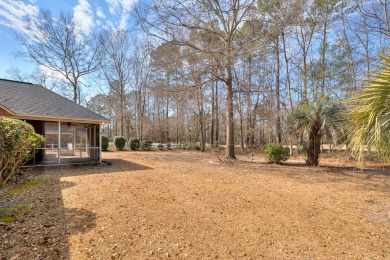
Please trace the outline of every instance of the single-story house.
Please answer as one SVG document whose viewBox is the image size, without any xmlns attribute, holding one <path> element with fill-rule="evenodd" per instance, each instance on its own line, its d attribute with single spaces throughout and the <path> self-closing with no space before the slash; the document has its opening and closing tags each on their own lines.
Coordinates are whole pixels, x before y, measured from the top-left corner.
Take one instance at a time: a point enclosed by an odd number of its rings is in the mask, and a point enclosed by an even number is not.
<svg viewBox="0 0 390 260">
<path fill-rule="evenodd" d="M 30 83 L 16 81 L 4 79 L 0 79 L 0 116 L 4 116 L 24 120 L 31 124 L 37 133 L 43 135 L 46 139 L 44 147 L 37 149 L 34 157 L 30 163 L 36 165 L 44 165 L 75 164 L 84 163 L 101 162 L 101 141 L 100 134 L 102 125 L 110 121 L 106 118 L 74 102 L 65 98 L 42 86 Z"/>
</svg>

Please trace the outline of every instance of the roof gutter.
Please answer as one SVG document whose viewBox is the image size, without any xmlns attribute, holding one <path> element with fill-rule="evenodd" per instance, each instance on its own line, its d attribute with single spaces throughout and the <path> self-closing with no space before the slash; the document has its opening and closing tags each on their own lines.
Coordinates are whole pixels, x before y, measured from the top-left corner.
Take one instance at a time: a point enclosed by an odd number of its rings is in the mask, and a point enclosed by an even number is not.
<svg viewBox="0 0 390 260">
<path fill-rule="evenodd" d="M 52 121 L 56 122 L 57 121 L 75 123 L 84 123 L 99 124 L 103 124 L 108 123 L 111 121 L 102 119 L 103 120 L 84 118 L 86 119 L 76 118 L 57 117 L 49 116 L 42 116 L 23 114 L 18 114 L 12 113 L 12 118 L 30 120 L 48 121 Z"/>
</svg>

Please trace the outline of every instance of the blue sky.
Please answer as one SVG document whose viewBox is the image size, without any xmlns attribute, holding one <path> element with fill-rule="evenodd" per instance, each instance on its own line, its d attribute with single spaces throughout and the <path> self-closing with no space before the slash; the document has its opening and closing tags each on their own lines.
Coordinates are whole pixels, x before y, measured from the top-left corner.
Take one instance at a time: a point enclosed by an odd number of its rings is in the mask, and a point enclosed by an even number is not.
<svg viewBox="0 0 390 260">
<path fill-rule="evenodd" d="M 30 73 L 35 69 L 35 64 L 29 63 L 20 58 L 14 57 L 14 52 L 20 49 L 19 44 L 13 39 L 15 32 L 23 32 L 25 29 L 24 19 L 37 17 L 40 9 L 50 10 L 55 18 L 61 10 L 72 13 L 75 18 L 82 21 L 83 29 L 87 32 L 95 27 L 99 27 L 107 29 L 112 28 L 126 28 L 130 17 L 130 13 L 137 0 L 0 0 L 0 78 L 9 78 L 7 71 L 13 67 L 19 68 L 22 72 Z"/>
</svg>

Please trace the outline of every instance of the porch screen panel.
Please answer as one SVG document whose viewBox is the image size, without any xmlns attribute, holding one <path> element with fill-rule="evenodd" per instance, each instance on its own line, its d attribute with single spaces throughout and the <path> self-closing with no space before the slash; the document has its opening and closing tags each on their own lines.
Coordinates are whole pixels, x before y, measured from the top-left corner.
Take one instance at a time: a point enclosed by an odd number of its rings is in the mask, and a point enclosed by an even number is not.
<svg viewBox="0 0 390 260">
<path fill-rule="evenodd" d="M 93 125 L 88 127 L 87 132 L 88 148 L 87 146 L 88 153 L 91 159 L 96 160 L 94 161 L 99 161 L 100 156 L 99 151 L 99 139 L 98 141 L 99 135 L 99 125 Z"/>
<path fill-rule="evenodd" d="M 58 159 L 59 151 L 60 147 L 58 143 L 58 122 L 45 122 L 44 132 L 45 142 L 45 155 L 43 159 L 44 164 L 56 164 L 58 163 Z"/>
<path fill-rule="evenodd" d="M 74 156 L 75 154 L 75 128 L 69 123 L 61 123 L 61 146 L 60 144 L 61 150 L 61 157 L 67 158 L 69 156 Z"/>
</svg>

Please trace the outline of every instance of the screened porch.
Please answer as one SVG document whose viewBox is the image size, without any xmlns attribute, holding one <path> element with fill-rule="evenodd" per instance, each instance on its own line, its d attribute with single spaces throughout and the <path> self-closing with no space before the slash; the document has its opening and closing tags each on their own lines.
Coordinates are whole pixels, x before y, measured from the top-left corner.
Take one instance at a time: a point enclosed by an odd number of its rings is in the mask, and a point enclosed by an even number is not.
<svg viewBox="0 0 390 260">
<path fill-rule="evenodd" d="M 35 166 L 79 164 L 97 163 L 101 161 L 100 134 L 100 124 L 93 124 L 70 122 L 58 122 L 26 121 L 31 124 L 32 124 L 36 132 L 44 136 L 46 141 L 43 147 L 34 150 L 34 157 L 26 164 L 29 166 L 33 165 Z"/>
</svg>

